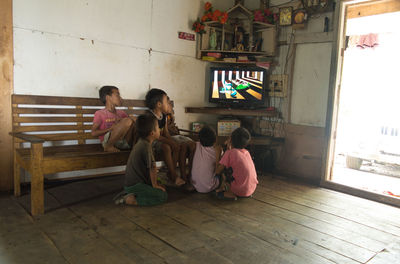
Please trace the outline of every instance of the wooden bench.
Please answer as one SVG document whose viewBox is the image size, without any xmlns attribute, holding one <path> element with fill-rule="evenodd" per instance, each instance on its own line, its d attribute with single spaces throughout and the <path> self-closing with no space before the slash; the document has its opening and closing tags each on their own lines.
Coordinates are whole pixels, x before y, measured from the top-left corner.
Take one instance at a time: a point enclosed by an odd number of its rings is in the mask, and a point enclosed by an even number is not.
<svg viewBox="0 0 400 264">
<path fill-rule="evenodd" d="M 14 196 L 20 196 L 20 167 L 31 173 L 31 215 L 44 214 L 44 175 L 62 172 L 118 166 L 126 165 L 130 151 L 123 151 L 115 153 L 104 152 L 102 146 L 90 132 L 95 111 L 104 107 L 98 98 L 59 97 L 53 96 L 12 95 L 12 104 L 13 131 L 9 134 L 13 136 L 14 144 Z M 129 116 L 135 116 L 146 112 L 144 100 L 130 100 L 124 99 L 122 108 Z"/>
</svg>

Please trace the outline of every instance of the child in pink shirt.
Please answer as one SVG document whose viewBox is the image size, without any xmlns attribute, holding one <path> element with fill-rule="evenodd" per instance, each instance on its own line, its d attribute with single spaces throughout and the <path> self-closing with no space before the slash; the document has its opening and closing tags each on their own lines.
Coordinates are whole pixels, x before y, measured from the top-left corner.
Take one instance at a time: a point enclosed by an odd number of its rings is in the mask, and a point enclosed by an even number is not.
<svg viewBox="0 0 400 264">
<path fill-rule="evenodd" d="M 215 177 L 216 165 L 218 164 L 222 151 L 221 147 L 216 145 L 216 133 L 211 127 L 205 126 L 199 132 L 199 136 L 200 142 L 196 142 L 192 166 L 191 174 L 191 178 L 192 184 L 197 191 L 203 193 L 207 193 L 216 189 L 219 185 L 219 179 Z"/>
<path fill-rule="evenodd" d="M 220 160 L 216 173 L 221 174 L 225 169 L 232 168 L 232 179 L 229 180 L 229 177 L 223 176 L 224 183 L 228 185 L 229 190 L 224 192 L 223 188 L 219 188 L 217 191 L 217 197 L 223 199 L 235 199 L 236 196 L 243 197 L 250 197 L 254 192 L 258 183 L 256 170 L 252 159 L 249 152 L 245 148 L 248 144 L 250 140 L 250 133 L 244 128 L 240 127 L 233 131 L 229 140 L 228 141 L 228 149 Z M 220 185 L 223 187 L 224 184 Z"/>
<path fill-rule="evenodd" d="M 118 88 L 114 86 L 103 86 L 99 91 L 100 100 L 105 104 L 105 108 L 95 112 L 91 132 L 92 136 L 98 136 L 101 142 L 103 147 L 106 152 L 118 152 L 118 151 L 131 148 L 134 140 L 133 135 L 135 119 L 128 116 L 124 111 L 115 108 L 122 105 L 122 100 Z"/>
</svg>

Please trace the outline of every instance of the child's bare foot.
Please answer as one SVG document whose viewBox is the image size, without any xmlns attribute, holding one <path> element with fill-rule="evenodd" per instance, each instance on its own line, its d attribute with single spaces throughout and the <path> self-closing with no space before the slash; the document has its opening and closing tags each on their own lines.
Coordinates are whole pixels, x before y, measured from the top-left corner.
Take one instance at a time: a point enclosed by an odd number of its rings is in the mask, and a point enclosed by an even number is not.
<svg viewBox="0 0 400 264">
<path fill-rule="evenodd" d="M 137 202 L 135 196 L 132 194 L 129 195 L 124 197 L 124 200 L 125 204 L 130 205 L 137 205 Z"/>
<path fill-rule="evenodd" d="M 175 185 L 180 186 L 184 185 L 186 183 L 181 177 L 177 177 L 175 181 Z"/>
<path fill-rule="evenodd" d="M 104 148 L 104 151 L 107 152 L 119 152 L 121 151 L 113 146 L 108 146 L 107 144 Z"/>
<path fill-rule="evenodd" d="M 183 187 L 185 191 L 190 192 L 194 192 L 196 190 L 194 186 L 192 184 L 188 183 L 183 186 Z"/>
<path fill-rule="evenodd" d="M 229 191 L 224 191 L 226 192 L 215 192 L 215 195 L 217 199 L 224 200 L 228 200 L 233 201 L 237 200 L 237 199 L 236 195 Z"/>
<path fill-rule="evenodd" d="M 137 205 L 136 197 L 132 193 L 128 194 L 124 194 L 123 192 L 120 192 L 114 199 L 115 204 L 117 205 L 122 204 L 133 205 Z"/>
</svg>

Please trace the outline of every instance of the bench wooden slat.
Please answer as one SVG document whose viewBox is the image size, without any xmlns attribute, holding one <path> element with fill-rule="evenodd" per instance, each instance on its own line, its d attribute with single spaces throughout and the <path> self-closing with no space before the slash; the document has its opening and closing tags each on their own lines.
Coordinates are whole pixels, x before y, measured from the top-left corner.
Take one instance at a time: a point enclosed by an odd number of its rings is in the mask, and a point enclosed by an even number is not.
<svg viewBox="0 0 400 264">
<path fill-rule="evenodd" d="M 20 123 L 50 123 L 75 122 L 91 122 L 93 121 L 93 117 L 80 117 L 73 116 L 69 117 L 14 117 L 13 122 Z"/>
<path fill-rule="evenodd" d="M 13 113 L 18 114 L 94 114 L 98 109 L 88 109 L 66 108 L 43 108 L 17 107 L 13 107 Z M 147 111 L 144 109 L 121 109 L 128 114 L 138 115 L 143 114 Z"/>
<path fill-rule="evenodd" d="M 45 156 L 66 155 L 75 155 L 81 153 L 83 153 L 104 152 L 101 144 L 86 144 L 82 145 L 70 145 L 56 146 L 44 147 L 43 150 L 43 155 Z M 17 149 L 17 152 L 23 157 L 29 156 L 30 152 L 29 148 L 23 148 L 21 149 Z"/>
<path fill-rule="evenodd" d="M 90 134 L 92 133 L 56 133 L 52 134 L 34 134 L 33 136 L 44 140 L 45 141 L 58 141 L 71 140 L 75 140 L 84 139 L 82 140 L 89 139 L 98 139 L 98 137 L 94 137 Z"/>
<path fill-rule="evenodd" d="M 81 126 L 75 125 L 48 125 L 50 126 L 44 125 L 40 125 L 42 126 L 14 126 L 13 130 L 15 131 L 13 132 L 32 132 L 41 131 L 39 132 L 46 131 L 65 131 L 84 130 L 90 130 L 92 126 L 93 125 L 79 125 Z"/>
<path fill-rule="evenodd" d="M 12 97 L 12 104 L 29 104 L 36 105 L 34 104 L 43 105 L 61 105 L 82 106 L 104 106 L 101 101 L 97 98 L 68 97 L 50 96 L 23 95 L 18 95 L 14 94 Z M 129 106 L 144 107 L 145 105 L 144 100 L 123 99 L 123 106 Z"/>
<path fill-rule="evenodd" d="M 55 134 L 45 134 L 35 135 L 47 141 L 56 141 L 71 140 L 75 140 L 84 139 L 82 140 L 89 139 L 98 139 L 98 137 L 94 137 L 90 134 L 92 133 L 59 133 Z"/>
<path fill-rule="evenodd" d="M 99 153 L 94 154 L 89 156 L 82 155 L 78 155 L 73 157 L 45 157 L 43 160 L 43 173 L 47 174 L 67 171 L 80 170 L 93 169 L 100 168 L 126 165 L 129 156 L 129 152 L 125 152 L 111 153 L 104 153 L 107 155 L 98 155 Z"/>
</svg>

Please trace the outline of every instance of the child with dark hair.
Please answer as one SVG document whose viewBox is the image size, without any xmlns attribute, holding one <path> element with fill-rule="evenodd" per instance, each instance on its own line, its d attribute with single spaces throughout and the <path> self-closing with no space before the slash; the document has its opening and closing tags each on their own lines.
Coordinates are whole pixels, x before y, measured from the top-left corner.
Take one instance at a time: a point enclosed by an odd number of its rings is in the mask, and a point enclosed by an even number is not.
<svg viewBox="0 0 400 264">
<path fill-rule="evenodd" d="M 102 144 L 105 151 L 110 152 L 116 152 L 122 149 L 130 149 L 133 143 L 134 118 L 130 118 L 124 111 L 115 108 L 122 105 L 122 99 L 118 88 L 114 86 L 102 86 L 99 91 L 99 95 L 100 99 L 105 106 L 105 108 L 95 112 L 91 132 L 92 136 L 98 136 Z"/>
<path fill-rule="evenodd" d="M 158 139 L 160 135 L 160 132 L 157 120 L 153 115 L 146 114 L 144 115 L 140 115 L 137 119 L 137 132 L 139 139 L 131 152 L 127 163 L 125 177 L 124 191 L 119 194 L 114 199 L 117 205 L 122 203 L 130 205 L 147 206 L 162 204 L 167 201 L 167 194 L 164 187 L 158 184 L 157 179 L 157 171 L 151 145 L 153 141 Z"/>
<path fill-rule="evenodd" d="M 169 113 L 170 109 L 168 102 L 167 94 L 161 89 L 153 88 L 147 92 L 145 99 L 147 108 L 149 108 L 149 112 L 157 118 L 161 134 L 159 138 L 153 142 L 154 153 L 158 156 L 162 156 L 167 166 L 169 171 L 168 175 L 171 181 L 175 183 L 178 187 L 186 183 L 176 172 L 176 166 L 179 156 L 180 148 L 179 144 L 174 141 L 171 137 L 168 130 L 167 121 L 167 114 Z"/>
<path fill-rule="evenodd" d="M 254 192 L 258 183 L 256 170 L 252 159 L 249 152 L 245 148 L 248 144 L 251 138 L 250 134 L 247 129 L 241 127 L 236 129 L 232 132 L 227 145 L 228 149 L 220 160 L 216 172 L 218 176 L 222 174 L 223 182 L 222 187 L 217 192 L 217 197 L 223 199 L 236 199 L 236 196 L 243 197 L 250 197 Z M 227 186 L 229 190 L 222 190 L 225 185 Z M 225 172 L 225 174 L 221 173 Z"/>
<path fill-rule="evenodd" d="M 219 179 L 215 177 L 216 166 L 219 162 L 220 156 L 221 158 L 222 148 L 216 144 L 216 133 L 212 128 L 208 126 L 204 126 L 199 132 L 199 138 L 200 142 L 196 142 L 192 166 L 191 175 L 192 184 L 197 191 L 202 193 L 206 193 L 215 190 L 219 185 Z"/>
</svg>

